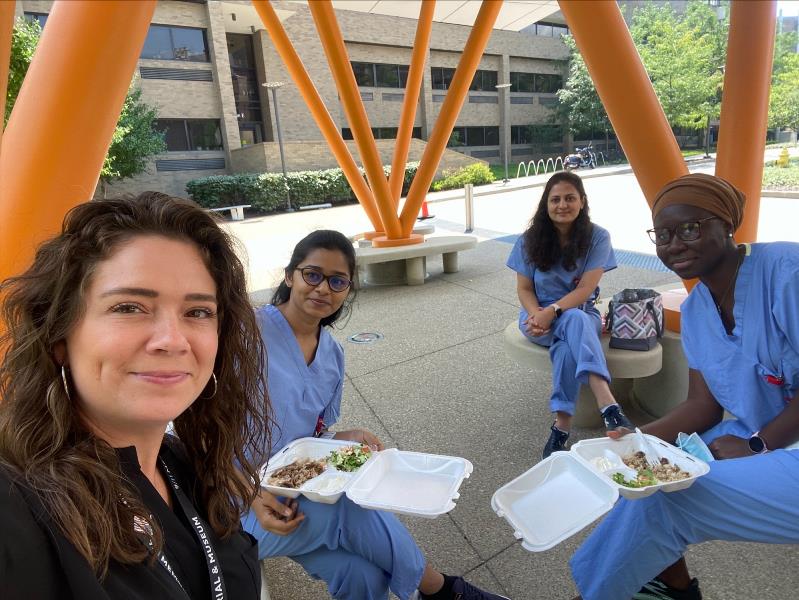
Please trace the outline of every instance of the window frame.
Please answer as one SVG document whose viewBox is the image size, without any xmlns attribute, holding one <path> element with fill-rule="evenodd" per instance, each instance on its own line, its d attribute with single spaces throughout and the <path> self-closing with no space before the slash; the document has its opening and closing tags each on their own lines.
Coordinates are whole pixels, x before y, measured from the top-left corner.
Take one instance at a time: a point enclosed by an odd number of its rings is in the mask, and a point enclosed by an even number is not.
<svg viewBox="0 0 799 600">
<path fill-rule="evenodd" d="M 145 41 L 139 56 L 143 60 L 165 60 L 185 63 L 189 62 L 202 63 L 210 63 L 211 59 L 206 28 L 156 23 L 151 23 L 148 29 L 147 36 L 149 36 L 153 27 L 164 28 L 168 30 L 172 54 L 171 58 L 144 56 L 144 53 L 147 41 L 147 37 L 145 37 Z M 175 44 L 173 32 L 175 29 L 196 31 L 201 34 L 204 50 L 204 59 L 200 60 L 189 58 L 177 58 L 175 55 Z"/>
</svg>

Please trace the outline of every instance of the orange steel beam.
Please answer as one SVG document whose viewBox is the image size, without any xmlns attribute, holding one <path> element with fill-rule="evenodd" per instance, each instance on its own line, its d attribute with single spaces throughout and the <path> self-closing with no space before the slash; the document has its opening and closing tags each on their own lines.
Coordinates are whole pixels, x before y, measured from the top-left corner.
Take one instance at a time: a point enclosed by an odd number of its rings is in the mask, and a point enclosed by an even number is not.
<svg viewBox="0 0 799 600">
<path fill-rule="evenodd" d="M 355 195 L 376 231 L 383 231 L 382 219 L 375 203 L 374 198 L 340 133 L 291 42 L 274 9 L 267 0 L 252 0 L 253 5 L 258 13 L 269 35 L 289 74 L 299 91 L 313 118 L 345 175 Z"/>
<path fill-rule="evenodd" d="M 91 198 L 94 190 L 155 9 L 155 0 L 132 2 L 73 0 L 55 2 L 6 129 L 0 161 L 0 179 L 3 191 L 0 201 L 0 212 L 4 221 L 0 238 L 0 280 L 23 270 L 31 261 L 37 244 L 59 230 L 65 211 Z"/>
<path fill-rule="evenodd" d="M 2 148 L 2 136 L 4 125 L 4 120 L 8 78 L 9 72 L 11 43 L 14 20 L 15 2 L 0 2 L 0 152 Z"/>
<path fill-rule="evenodd" d="M 308 5 L 316 26 L 340 99 L 357 147 L 383 224 L 383 230 L 391 240 L 409 236 L 403 236 L 380 157 L 374 138 L 337 20 L 330 0 L 315 0 Z"/>
<path fill-rule="evenodd" d="M 484 0 L 475 21 L 429 139 L 405 202 L 400 218 L 403 233 L 406 237 L 411 234 L 415 221 L 435 173 L 462 106 L 502 5 L 502 0 Z"/>
<path fill-rule="evenodd" d="M 425 67 L 425 59 L 429 43 L 435 7 L 435 0 L 424 0 L 421 6 L 405 90 L 405 94 L 393 156 L 389 184 L 391 196 L 395 211 L 398 207 L 403 184 L 406 164 Z"/>
<path fill-rule="evenodd" d="M 774 44 L 776 13 L 776 1 L 749 2 L 731 2 L 730 28 L 725 73 L 715 174 L 730 181 L 745 193 L 747 199 L 743 223 L 735 236 L 738 242 L 752 242 L 756 240 L 758 223 L 769 96 Z"/>
<path fill-rule="evenodd" d="M 614 0 L 597 0 L 590 2 L 571 0 L 560 0 L 559 4 L 615 131 L 650 206 L 656 194 L 665 183 L 688 172 L 676 141 L 617 4 Z"/>
</svg>

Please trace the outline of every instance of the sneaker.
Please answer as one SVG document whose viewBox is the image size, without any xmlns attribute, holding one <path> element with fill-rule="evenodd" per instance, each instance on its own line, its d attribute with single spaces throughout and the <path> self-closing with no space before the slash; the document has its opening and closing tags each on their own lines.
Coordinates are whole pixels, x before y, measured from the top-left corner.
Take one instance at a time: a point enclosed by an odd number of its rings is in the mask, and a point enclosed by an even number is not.
<svg viewBox="0 0 799 600">
<path fill-rule="evenodd" d="M 625 415 L 618 404 L 612 404 L 605 409 L 601 414 L 609 437 L 615 439 L 631 432 L 635 431 L 635 427 Z"/>
<path fill-rule="evenodd" d="M 452 596 L 453 600 L 510 600 L 508 597 L 495 594 L 484 591 L 469 583 L 461 577 L 457 577 L 452 586 Z"/>
<path fill-rule="evenodd" d="M 680 590 L 670 587 L 659 579 L 655 578 L 643 586 L 639 592 L 633 596 L 632 600 L 702 600 L 702 594 L 699 588 L 697 578 L 692 579 L 690 586 L 687 590 Z"/>
<path fill-rule="evenodd" d="M 554 452 L 566 450 L 566 443 L 569 437 L 569 432 L 564 432 L 556 428 L 554 422 L 551 428 L 551 432 L 543 451 L 543 458 L 545 459 L 550 456 Z"/>
</svg>

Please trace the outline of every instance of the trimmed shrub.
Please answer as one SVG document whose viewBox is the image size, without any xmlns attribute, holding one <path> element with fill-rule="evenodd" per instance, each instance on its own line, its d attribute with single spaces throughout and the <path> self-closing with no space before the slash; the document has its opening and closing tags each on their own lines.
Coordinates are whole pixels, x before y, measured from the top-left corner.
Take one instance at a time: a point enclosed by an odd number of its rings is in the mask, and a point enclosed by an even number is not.
<svg viewBox="0 0 799 600">
<path fill-rule="evenodd" d="M 357 201 L 350 185 L 340 168 L 315 171 L 299 171 L 287 173 L 285 178 L 279 173 L 220 175 L 191 180 L 186 185 L 187 192 L 192 199 L 205 208 L 214 208 L 245 204 L 250 204 L 256 209 L 263 212 L 273 212 L 283 210 L 286 205 L 286 194 L 287 186 L 290 193 L 292 206 L 296 208 L 328 202 L 334 205 L 352 203 Z M 418 168 L 418 163 L 407 163 L 403 184 L 403 195 L 407 193 L 411 182 Z M 383 166 L 387 178 L 390 173 L 390 166 Z"/>
<path fill-rule="evenodd" d="M 475 163 L 455 170 L 446 170 L 442 179 L 433 182 L 431 189 L 434 191 L 438 191 L 461 188 L 468 183 L 475 185 L 479 185 L 494 182 L 495 178 L 489 166 L 482 163 Z"/>
</svg>

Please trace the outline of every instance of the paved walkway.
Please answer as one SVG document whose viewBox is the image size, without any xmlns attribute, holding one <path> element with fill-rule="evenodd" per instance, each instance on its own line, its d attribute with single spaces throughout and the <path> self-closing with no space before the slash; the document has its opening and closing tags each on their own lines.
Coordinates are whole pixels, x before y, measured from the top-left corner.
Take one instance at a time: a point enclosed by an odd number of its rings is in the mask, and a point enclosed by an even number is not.
<svg viewBox="0 0 799 600">
<path fill-rule="evenodd" d="M 421 287 L 376 287 L 360 290 L 350 317 L 334 334 L 343 344 L 347 358 L 342 427 L 358 426 L 372 429 L 389 446 L 418 451 L 463 456 L 474 462 L 475 472 L 463 485 L 457 507 L 449 514 L 434 520 L 403 518 L 433 565 L 447 573 L 464 574 L 477 584 L 520 600 L 570 599 L 575 594 L 566 563 L 587 530 L 545 553 L 528 553 L 514 540 L 511 528 L 491 511 L 489 502 L 494 490 L 538 462 L 551 420 L 546 404 L 550 386 L 548 373 L 535 372 L 516 365 L 502 350 L 502 330 L 518 314 L 514 277 L 504 266 L 513 236 L 522 230 L 540 193 L 535 190 L 518 190 L 476 201 L 478 248 L 461 254 L 461 272 L 444 275 L 440 257 L 428 261 L 429 280 Z M 707 543 L 691 550 L 687 559 L 709 600 L 784 600 L 795 597 L 799 582 L 799 547 L 720 543 Z M 295 242 L 307 232 L 318 227 L 335 228 L 349 234 L 369 228 L 359 206 L 254 219 L 230 227 L 246 246 L 252 270 L 251 289 L 263 301 Z M 648 219 L 644 202 L 631 191 L 629 202 L 613 205 L 605 196 L 616 180 L 628 187 L 629 178 L 609 177 L 587 180 L 595 220 L 610 229 L 616 247 L 630 252 L 623 266 L 602 278 L 603 296 L 629 286 L 652 286 L 677 281 L 671 273 L 631 266 L 633 258 L 652 257 L 652 244 L 638 248 L 636 238 L 624 231 L 633 227 L 640 237 Z M 310 600 L 329 598 L 322 584 L 312 580 L 289 560 L 280 559 L 269 562 L 269 577 L 273 600 Z M 462 232 L 462 200 L 446 200 L 433 205 L 439 233 Z M 358 332 L 382 332 L 384 339 L 369 345 L 355 345 L 346 339 Z M 600 436 L 600 431 L 576 430 L 575 439 Z M 651 258 L 637 264 L 652 267 Z"/>
</svg>

